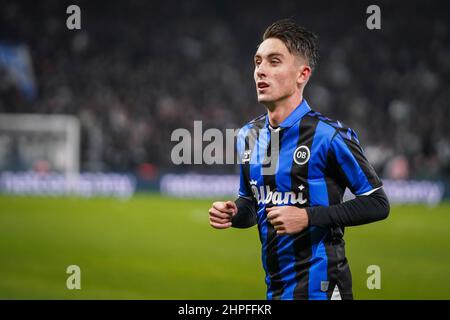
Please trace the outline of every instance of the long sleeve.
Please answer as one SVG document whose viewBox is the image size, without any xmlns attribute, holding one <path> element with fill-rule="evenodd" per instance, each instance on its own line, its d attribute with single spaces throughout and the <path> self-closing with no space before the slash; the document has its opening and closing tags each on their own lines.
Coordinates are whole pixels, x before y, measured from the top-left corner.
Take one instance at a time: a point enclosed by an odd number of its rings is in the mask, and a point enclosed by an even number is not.
<svg viewBox="0 0 450 320">
<path fill-rule="evenodd" d="M 254 199 L 250 197 L 239 197 L 235 202 L 237 206 L 238 210 L 236 215 L 232 219 L 232 227 L 239 228 L 248 228 L 254 226 L 257 222 L 257 218 L 256 207 Z"/>
<path fill-rule="evenodd" d="M 358 196 L 354 199 L 337 205 L 312 207 L 306 208 L 310 226 L 327 227 L 341 226 L 340 227 L 360 225 L 382 220 L 388 217 L 390 208 L 389 202 L 384 190 L 380 188 L 368 195 L 364 195 Z"/>
<path fill-rule="evenodd" d="M 232 227 L 237 228 L 248 228 L 254 226 L 257 222 L 256 203 L 250 187 L 248 175 L 248 164 L 244 164 L 244 159 L 245 157 L 244 150 L 249 149 L 248 142 L 245 138 L 248 132 L 248 127 L 245 127 L 240 130 L 237 140 L 237 145 L 236 143 L 238 158 L 242 160 L 242 162 L 239 166 L 240 175 L 239 196 L 235 202 L 238 209 L 237 214 L 232 219 Z"/>
</svg>

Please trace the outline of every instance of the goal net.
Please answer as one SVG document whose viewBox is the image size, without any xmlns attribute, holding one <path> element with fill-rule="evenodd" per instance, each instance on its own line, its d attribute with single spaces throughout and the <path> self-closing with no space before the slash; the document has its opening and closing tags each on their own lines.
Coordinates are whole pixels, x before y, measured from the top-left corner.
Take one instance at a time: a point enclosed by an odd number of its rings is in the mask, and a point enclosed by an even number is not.
<svg viewBox="0 0 450 320">
<path fill-rule="evenodd" d="M 17 172 L 30 171 L 44 171 L 64 173 L 70 175 L 79 173 L 80 131 L 80 126 L 79 121 L 75 116 L 65 115 L 19 114 L 0 114 L 0 172 L 9 171 Z"/>
</svg>

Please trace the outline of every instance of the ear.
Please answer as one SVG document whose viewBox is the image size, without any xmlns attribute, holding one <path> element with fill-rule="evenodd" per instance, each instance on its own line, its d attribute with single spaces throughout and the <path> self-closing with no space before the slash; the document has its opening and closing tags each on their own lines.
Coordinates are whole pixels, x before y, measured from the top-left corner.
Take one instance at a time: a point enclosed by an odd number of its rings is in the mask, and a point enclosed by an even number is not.
<svg viewBox="0 0 450 320">
<path fill-rule="evenodd" d="M 310 67 L 307 65 L 300 65 L 298 73 L 297 82 L 298 85 L 302 85 L 307 83 L 312 72 L 311 67 Z"/>
</svg>

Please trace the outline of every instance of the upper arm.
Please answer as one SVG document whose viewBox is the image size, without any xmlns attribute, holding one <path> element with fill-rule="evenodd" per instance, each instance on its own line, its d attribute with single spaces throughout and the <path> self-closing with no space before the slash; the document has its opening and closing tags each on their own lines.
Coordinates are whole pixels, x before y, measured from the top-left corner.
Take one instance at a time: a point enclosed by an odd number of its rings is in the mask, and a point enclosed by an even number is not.
<svg viewBox="0 0 450 320">
<path fill-rule="evenodd" d="M 334 136 L 330 145 L 330 152 L 336 178 L 349 188 L 352 193 L 356 195 L 361 195 L 366 194 L 382 186 L 382 183 L 375 171 L 365 156 L 356 135 L 353 130 L 341 128 Z"/>
</svg>

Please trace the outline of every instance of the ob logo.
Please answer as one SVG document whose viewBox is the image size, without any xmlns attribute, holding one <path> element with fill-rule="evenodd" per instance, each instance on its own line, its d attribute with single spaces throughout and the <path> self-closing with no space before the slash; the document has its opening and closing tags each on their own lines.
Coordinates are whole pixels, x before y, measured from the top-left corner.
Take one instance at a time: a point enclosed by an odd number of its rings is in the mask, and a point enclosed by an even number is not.
<svg viewBox="0 0 450 320">
<path fill-rule="evenodd" d="M 245 163 L 250 161 L 251 155 L 251 150 L 248 150 L 244 151 L 242 159 L 242 163 Z"/>
<path fill-rule="evenodd" d="M 310 151 L 308 147 L 306 146 L 299 146 L 295 151 L 293 155 L 293 159 L 295 163 L 299 165 L 303 165 L 307 163 L 309 161 L 310 157 Z"/>
</svg>

